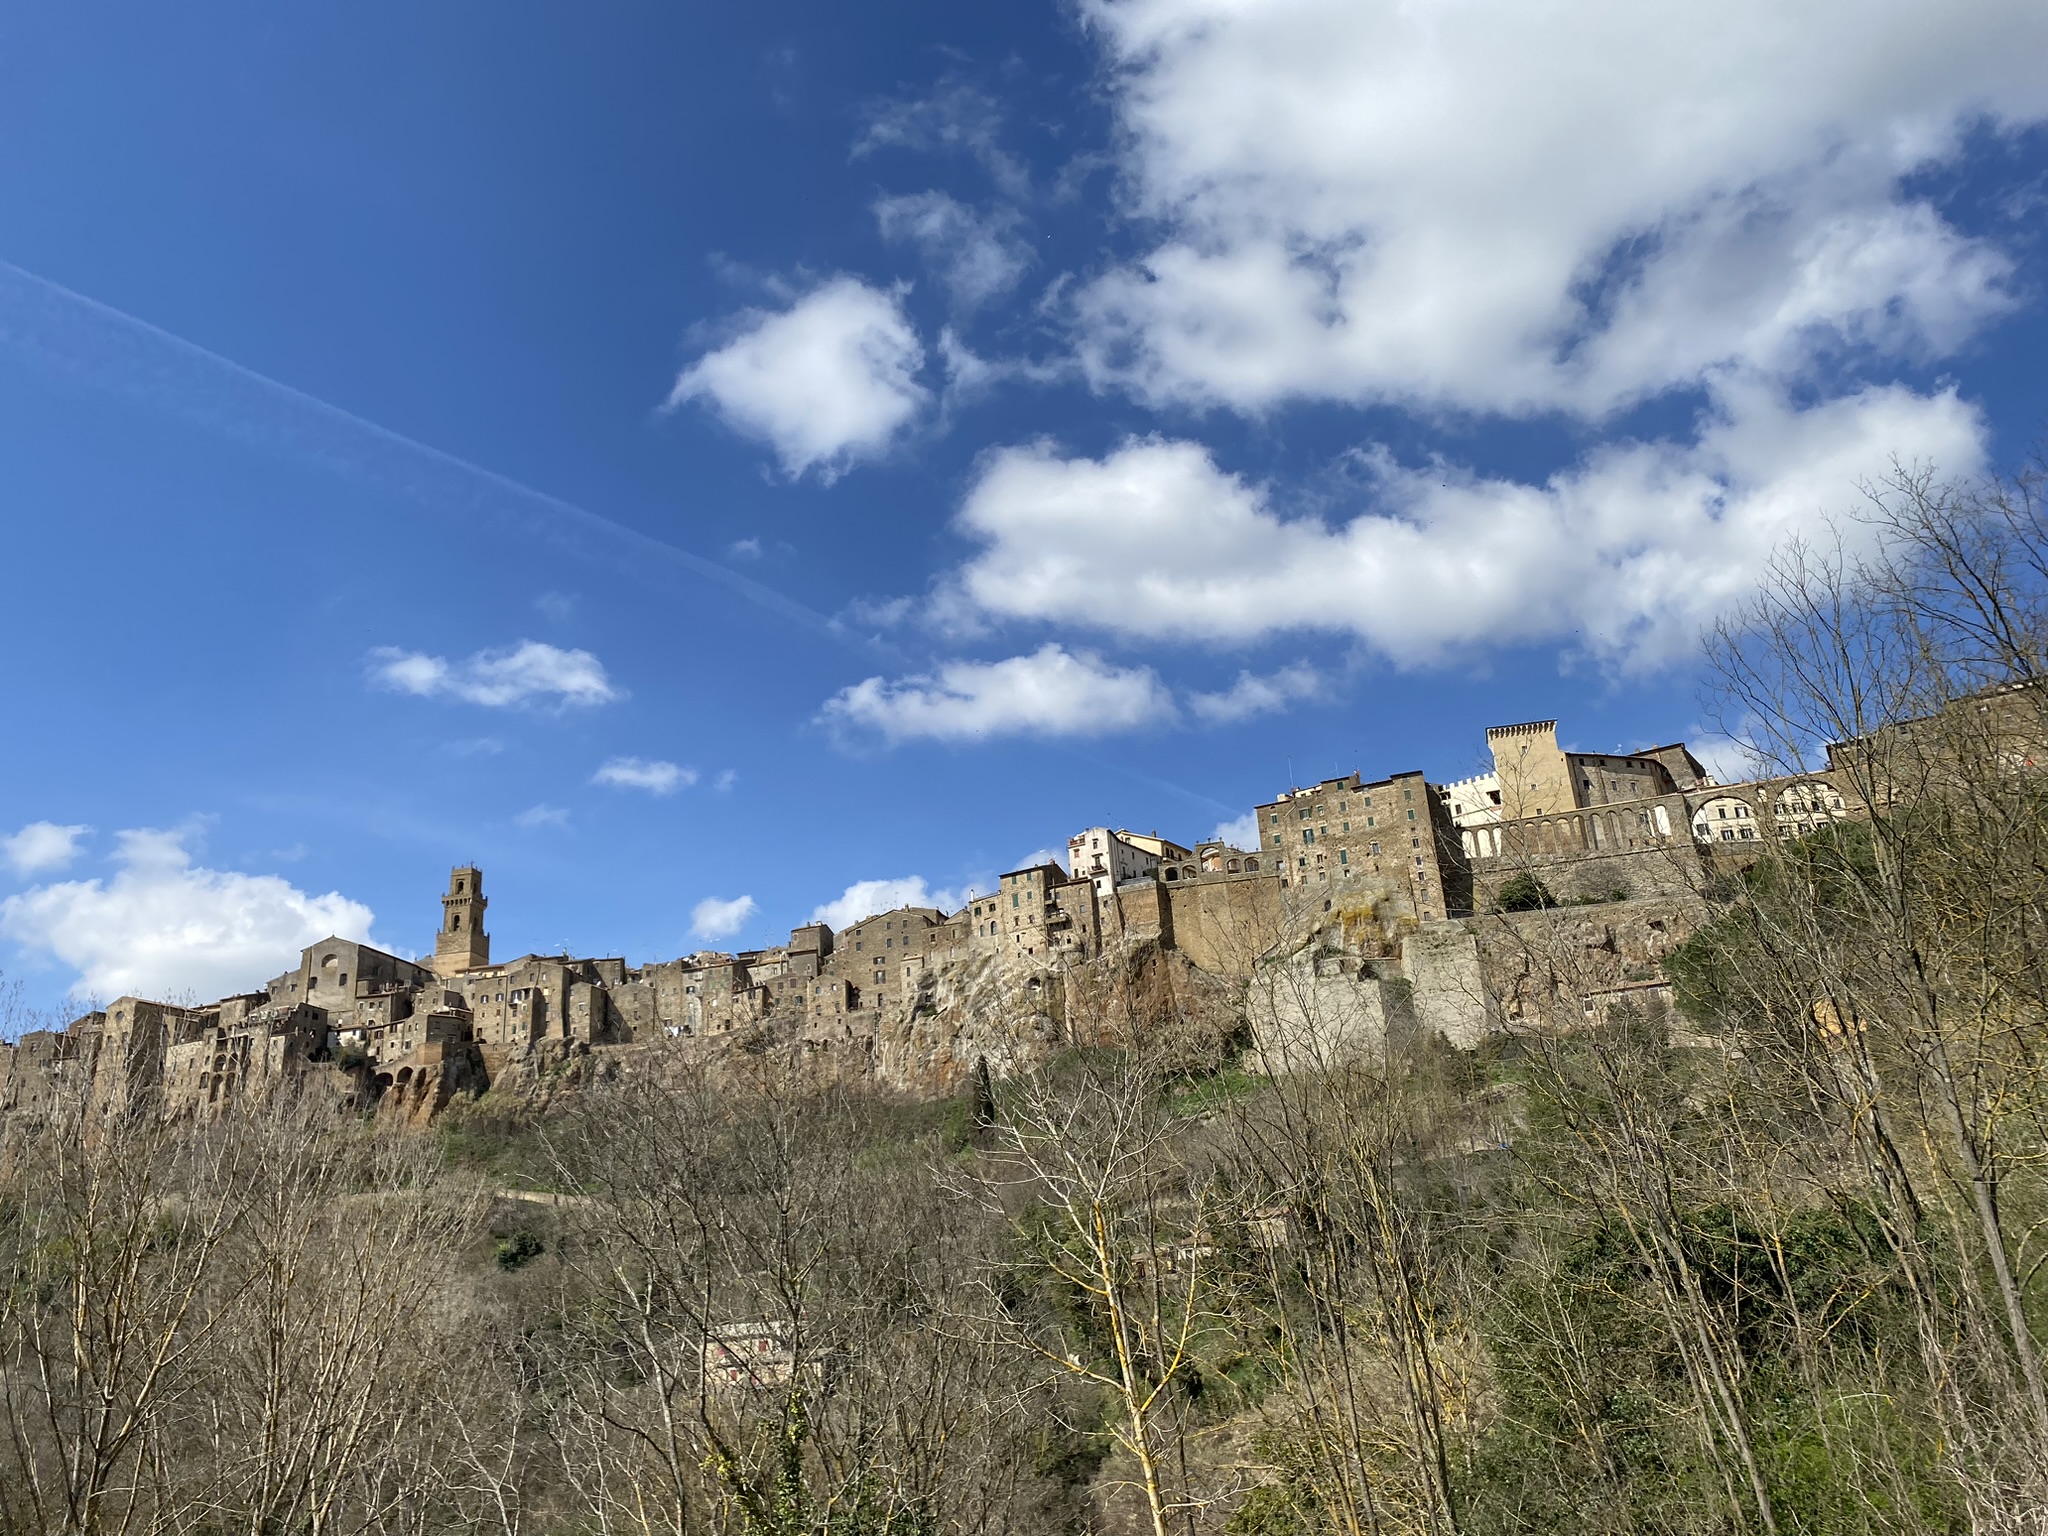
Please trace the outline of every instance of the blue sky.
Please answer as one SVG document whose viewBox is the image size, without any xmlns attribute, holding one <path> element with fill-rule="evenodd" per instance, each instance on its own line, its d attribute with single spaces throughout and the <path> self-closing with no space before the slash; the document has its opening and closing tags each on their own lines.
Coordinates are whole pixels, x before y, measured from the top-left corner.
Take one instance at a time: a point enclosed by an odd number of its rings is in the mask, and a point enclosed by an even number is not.
<svg viewBox="0 0 2048 1536">
<path fill-rule="evenodd" d="M 1960 473 L 2015 462 L 2043 428 L 2048 16 L 2037 4 L 1407 5 L 1338 0 L 1105 0 L 1043 5 L 355 5 L 333 13 L 201 2 L 176 8 L 22 4 L 0 21 L 0 515 L 5 521 L 0 963 L 35 1009 L 128 990 L 205 996 L 260 981 L 330 926 L 423 950 L 451 863 L 484 865 L 499 952 L 562 948 L 646 959 L 772 942 L 814 912 L 958 895 L 1095 822 L 1202 837 L 1280 788 L 1340 770 L 1474 772 L 1486 724 L 1556 714 L 1567 741 L 1594 750 L 1703 734 L 1694 637 L 1741 596 L 1774 544 L 1844 512 L 1893 455 Z"/>
</svg>

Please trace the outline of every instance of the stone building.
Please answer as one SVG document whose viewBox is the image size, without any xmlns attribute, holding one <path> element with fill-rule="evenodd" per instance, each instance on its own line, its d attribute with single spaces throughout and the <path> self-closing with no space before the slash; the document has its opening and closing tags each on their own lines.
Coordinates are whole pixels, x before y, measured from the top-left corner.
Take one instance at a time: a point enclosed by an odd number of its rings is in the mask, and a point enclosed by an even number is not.
<svg viewBox="0 0 2048 1536">
<path fill-rule="evenodd" d="M 1406 890 L 1424 921 L 1460 914 L 1472 910 L 1471 867 L 1446 798 L 1418 770 L 1367 783 L 1356 772 L 1305 788 L 1292 789 L 1255 808 L 1262 855 L 1279 862 L 1288 885 L 1328 885 L 1367 877 L 1391 880 Z"/>
<path fill-rule="evenodd" d="M 450 976 L 489 965 L 489 936 L 483 925 L 487 901 L 483 894 L 481 871 L 474 866 L 461 866 L 451 872 L 449 891 L 442 897 L 443 919 L 436 940 L 433 968 L 438 975 Z"/>
<path fill-rule="evenodd" d="M 1087 878 L 1094 884 L 1098 904 L 1105 907 L 1112 901 L 1118 884 L 1149 877 L 1164 863 L 1189 859 L 1191 851 L 1154 833 L 1148 836 L 1104 826 L 1088 828 L 1069 839 L 1069 867 L 1074 878 Z"/>
</svg>

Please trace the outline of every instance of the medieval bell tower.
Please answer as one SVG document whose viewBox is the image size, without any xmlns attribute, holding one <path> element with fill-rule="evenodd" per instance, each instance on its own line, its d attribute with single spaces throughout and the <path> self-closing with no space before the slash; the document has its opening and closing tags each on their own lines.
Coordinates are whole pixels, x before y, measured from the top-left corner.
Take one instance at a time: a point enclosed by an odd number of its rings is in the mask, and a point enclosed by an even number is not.
<svg viewBox="0 0 2048 1536">
<path fill-rule="evenodd" d="M 433 970 L 443 977 L 489 966 L 489 937 L 482 924 L 487 903 L 481 889 L 481 871 L 472 865 L 453 869 L 448 892 L 442 897 L 443 919 L 436 941 Z"/>
</svg>

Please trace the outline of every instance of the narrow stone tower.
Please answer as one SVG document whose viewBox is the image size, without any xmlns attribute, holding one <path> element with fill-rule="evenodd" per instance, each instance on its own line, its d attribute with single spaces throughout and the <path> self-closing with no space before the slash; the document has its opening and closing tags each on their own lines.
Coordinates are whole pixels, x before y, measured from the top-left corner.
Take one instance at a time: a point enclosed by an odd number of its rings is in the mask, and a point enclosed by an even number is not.
<svg viewBox="0 0 2048 1536">
<path fill-rule="evenodd" d="M 433 969 L 438 975 L 451 976 L 489 965 L 489 937 L 482 924 L 487 901 L 482 892 L 481 871 L 474 866 L 462 866 L 452 870 L 449 890 L 442 898 L 444 916 L 436 941 Z"/>
</svg>

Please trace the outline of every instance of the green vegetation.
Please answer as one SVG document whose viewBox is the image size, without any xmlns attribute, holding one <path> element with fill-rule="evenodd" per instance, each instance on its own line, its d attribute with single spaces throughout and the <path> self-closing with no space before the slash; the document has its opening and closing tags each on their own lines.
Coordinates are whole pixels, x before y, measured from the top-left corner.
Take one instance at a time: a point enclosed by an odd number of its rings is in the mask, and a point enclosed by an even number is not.
<svg viewBox="0 0 2048 1536">
<path fill-rule="evenodd" d="M 1503 884 L 1496 901 L 1497 909 L 1505 914 L 1537 910 L 1557 905 L 1556 900 L 1546 885 L 1531 872 L 1524 870 L 1516 873 Z"/>
</svg>

